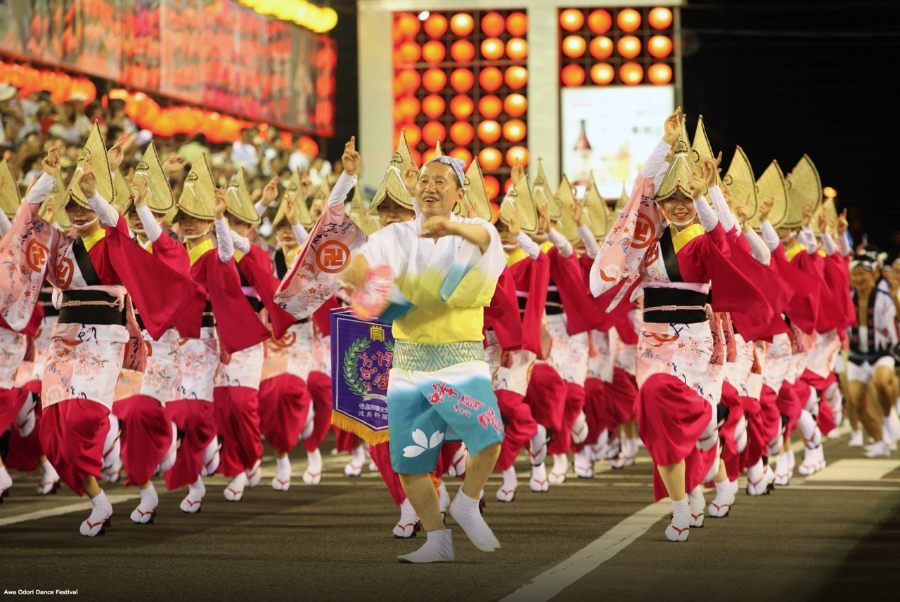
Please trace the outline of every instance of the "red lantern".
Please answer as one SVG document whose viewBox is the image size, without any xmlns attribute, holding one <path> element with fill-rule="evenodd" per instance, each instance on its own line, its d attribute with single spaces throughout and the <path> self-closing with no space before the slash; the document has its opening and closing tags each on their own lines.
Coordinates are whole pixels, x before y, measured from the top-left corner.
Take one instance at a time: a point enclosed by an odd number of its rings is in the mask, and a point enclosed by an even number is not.
<svg viewBox="0 0 900 602">
<path fill-rule="evenodd" d="M 500 185 L 498 180 L 496 177 L 489 175 L 483 177 L 486 191 L 489 199 L 492 200 L 498 196 L 500 189 Z M 481 167 L 485 167 L 481 162 L 480 160 Z"/>
<path fill-rule="evenodd" d="M 617 47 L 619 53 L 623 58 L 630 59 L 637 57 L 641 51 L 641 41 L 635 36 L 630 35 L 622 37 L 618 42 Z"/>
<path fill-rule="evenodd" d="M 599 60 L 603 60 L 607 59 L 612 55 L 614 48 L 614 42 L 608 37 L 602 35 L 591 40 L 590 47 L 591 56 Z"/>
<path fill-rule="evenodd" d="M 673 43 L 671 38 L 663 35 L 655 35 L 648 40 L 648 50 L 651 55 L 656 58 L 664 58 L 670 55 L 673 49 Z"/>
<path fill-rule="evenodd" d="M 437 142 L 446 139 L 446 129 L 444 125 L 437 121 L 428 121 L 422 129 L 422 138 L 427 145 L 434 146 Z"/>
<path fill-rule="evenodd" d="M 413 69 L 404 69 L 395 75 L 395 81 L 402 93 L 398 95 L 409 94 L 413 94 L 417 90 L 421 83 L 421 78 L 418 72 Z"/>
<path fill-rule="evenodd" d="M 486 36 L 493 37 L 498 37 L 504 32 L 505 24 L 505 20 L 499 13 L 491 11 L 487 13 L 482 17 L 481 24 L 481 30 Z"/>
<path fill-rule="evenodd" d="M 584 15 L 580 10 L 574 9 L 566 9 L 560 13 L 560 25 L 564 30 L 572 32 L 578 31 L 584 23 Z"/>
<path fill-rule="evenodd" d="M 394 26 L 399 35 L 400 39 L 411 39 L 419 32 L 420 26 L 419 20 L 414 16 L 410 14 L 402 14 L 397 20 Z"/>
<path fill-rule="evenodd" d="M 671 82 L 673 73 L 671 67 L 664 63 L 655 63 L 649 67 L 647 74 L 650 81 L 655 85 L 665 85 Z"/>
<path fill-rule="evenodd" d="M 478 106 L 479 112 L 484 119 L 495 119 L 502 113 L 502 102 L 496 95 L 486 95 L 479 100 Z"/>
<path fill-rule="evenodd" d="M 451 45 L 450 54 L 454 61 L 461 63 L 469 63 L 474 59 L 475 53 L 474 45 L 469 40 L 458 40 Z"/>
<path fill-rule="evenodd" d="M 458 13 L 451 18 L 450 25 L 451 32 L 460 37 L 465 37 L 472 33 L 474 26 L 474 20 L 470 14 L 464 13 Z"/>
<path fill-rule="evenodd" d="M 527 99 L 522 94 L 514 93 L 506 96 L 503 101 L 504 112 L 511 117 L 520 117 L 525 114 L 527 107 Z"/>
<path fill-rule="evenodd" d="M 518 119 L 511 119 L 504 124 L 502 128 L 503 132 L 503 136 L 507 141 L 514 142 L 520 142 L 525 138 L 527 130 L 525 123 Z"/>
<path fill-rule="evenodd" d="M 641 15 L 637 10 L 631 9 L 624 9 L 619 12 L 617 16 L 617 22 L 620 29 L 626 33 L 630 33 L 636 31 L 640 25 L 641 21 Z"/>
<path fill-rule="evenodd" d="M 430 40 L 422 47 L 422 55 L 425 61 L 431 64 L 436 64 L 441 62 L 445 58 L 446 52 L 445 46 L 442 42 L 435 40 Z"/>
<path fill-rule="evenodd" d="M 467 169 L 473 158 L 472 153 L 465 148 L 460 147 L 456 147 L 449 152 L 449 156 L 462 160 L 464 164 Z"/>
<path fill-rule="evenodd" d="M 668 28 L 672 25 L 673 17 L 671 10 L 664 7 L 656 7 L 649 12 L 648 19 L 649 24 L 655 29 L 660 30 Z"/>
<path fill-rule="evenodd" d="M 450 138 L 455 145 L 464 146 L 470 144 L 474 138 L 475 132 L 474 127 L 468 121 L 458 121 L 453 124 L 450 129 Z"/>
<path fill-rule="evenodd" d="M 421 56 L 421 49 L 419 45 L 412 41 L 402 43 L 398 50 L 399 58 L 401 64 L 412 64 L 418 61 Z"/>
<path fill-rule="evenodd" d="M 509 58 L 514 61 L 522 61 L 527 57 L 528 51 L 528 44 L 524 39 L 516 37 L 509 40 L 506 45 L 506 53 Z"/>
<path fill-rule="evenodd" d="M 586 43 L 583 37 L 576 35 L 571 35 L 564 38 L 562 45 L 563 53 L 570 58 L 577 58 L 582 56 L 586 49 Z"/>
<path fill-rule="evenodd" d="M 412 121 L 419 113 L 421 108 L 419 100 L 412 96 L 408 96 L 399 100 L 398 105 L 400 109 L 400 114 L 404 120 Z"/>
<path fill-rule="evenodd" d="M 437 119 L 443 114 L 446 107 L 444 99 L 440 96 L 436 94 L 426 96 L 422 101 L 422 112 L 431 119 Z"/>
<path fill-rule="evenodd" d="M 599 63 L 592 66 L 590 72 L 591 79 L 594 84 L 601 85 L 606 85 L 612 82 L 615 76 L 615 71 L 612 66 L 607 63 Z"/>
<path fill-rule="evenodd" d="M 426 20 L 424 26 L 425 31 L 431 38 L 439 38 L 446 33 L 448 26 L 448 20 L 441 14 L 437 13 L 435 14 L 431 14 Z"/>
<path fill-rule="evenodd" d="M 321 97 L 326 97 L 330 96 L 334 93 L 335 85 L 335 81 L 334 76 L 329 73 L 327 73 L 318 77 L 316 81 L 316 94 Z"/>
<path fill-rule="evenodd" d="M 481 44 L 481 54 L 486 60 L 495 61 L 502 58 L 505 50 L 503 42 L 497 38 L 486 38 Z"/>
<path fill-rule="evenodd" d="M 609 31 L 612 25 L 612 18 L 609 12 L 603 9 L 596 9 L 590 13 L 587 20 L 589 29 L 596 34 L 603 34 Z"/>
<path fill-rule="evenodd" d="M 561 72 L 561 77 L 563 84 L 567 87 L 577 87 L 582 85 L 585 80 L 585 74 L 584 70 L 581 66 L 574 64 L 570 64 L 563 68 Z"/>
<path fill-rule="evenodd" d="M 405 132 L 406 139 L 409 146 L 414 146 L 420 142 L 422 137 L 422 133 L 420 128 L 414 124 L 409 124 L 403 128 Z"/>
<path fill-rule="evenodd" d="M 640 64 L 633 62 L 627 62 L 620 66 L 619 73 L 620 80 L 627 85 L 635 85 L 640 84 L 643 79 L 643 69 Z"/>
<path fill-rule="evenodd" d="M 302 136 L 298 141 L 298 148 L 305 153 L 312 157 L 318 156 L 319 152 L 319 147 L 317 142 L 312 138 L 308 136 Z"/>
<path fill-rule="evenodd" d="M 474 103 L 472 99 L 465 95 L 457 95 L 450 100 L 450 110 L 453 116 L 457 119 L 466 119 L 471 116 L 474 110 Z"/>
<path fill-rule="evenodd" d="M 506 154 L 506 162 L 509 167 L 514 167 L 517 163 L 523 167 L 527 165 L 529 159 L 528 150 L 524 146 L 518 145 L 519 146 L 514 146 L 509 149 Z"/>
<path fill-rule="evenodd" d="M 525 67 L 519 66 L 512 66 L 505 71 L 505 81 L 508 87 L 515 90 L 521 89 L 526 86 L 528 79 L 528 71 Z"/>
<path fill-rule="evenodd" d="M 450 83 L 452 88 L 459 93 L 464 93 L 469 91 L 474 84 L 474 77 L 472 73 L 469 69 L 459 68 L 453 71 L 450 76 Z"/>
<path fill-rule="evenodd" d="M 502 164 L 503 157 L 500 151 L 493 147 L 487 147 L 478 152 L 478 158 L 480 166 L 487 171 L 496 171 Z"/>
<path fill-rule="evenodd" d="M 434 93 L 442 90 L 445 88 L 447 81 L 446 73 L 441 69 L 432 67 L 425 71 L 422 80 L 423 85 L 427 91 Z"/>
<path fill-rule="evenodd" d="M 491 120 L 485 120 L 478 124 L 477 132 L 479 139 L 482 142 L 488 144 L 492 144 L 500 139 L 502 132 L 501 127 L 498 122 Z"/>
<path fill-rule="evenodd" d="M 488 67 L 483 69 L 482 69 L 479 75 L 479 83 L 482 89 L 486 91 L 491 92 L 498 90 L 503 85 L 503 73 L 496 67 Z"/>
<path fill-rule="evenodd" d="M 510 35 L 520 37 L 525 35 L 528 30 L 528 19 L 525 13 L 517 11 L 509 14 L 506 20 L 506 28 Z"/>
</svg>

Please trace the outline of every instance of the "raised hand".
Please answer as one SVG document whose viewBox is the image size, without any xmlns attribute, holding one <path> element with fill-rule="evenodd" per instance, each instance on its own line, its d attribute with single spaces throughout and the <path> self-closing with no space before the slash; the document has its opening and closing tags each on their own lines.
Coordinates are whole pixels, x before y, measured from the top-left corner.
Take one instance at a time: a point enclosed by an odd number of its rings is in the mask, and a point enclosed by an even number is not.
<svg viewBox="0 0 900 602">
<path fill-rule="evenodd" d="M 342 162 L 345 172 L 350 176 L 358 175 L 360 167 L 360 156 L 355 146 L 355 136 L 351 136 L 351 138 L 345 145 L 342 157 Z"/>
<path fill-rule="evenodd" d="M 801 217 L 801 222 L 804 227 L 809 225 L 811 221 L 812 217 L 812 205 L 810 202 L 806 202 L 802 208 Z"/>
<path fill-rule="evenodd" d="M 767 220 L 770 212 L 774 204 L 774 199 L 771 197 L 766 197 L 761 204 L 759 210 L 760 222 L 763 222 Z"/>
<path fill-rule="evenodd" d="M 217 219 L 224 217 L 227 208 L 226 193 L 225 188 L 217 188 L 215 192 L 214 203 L 214 212 Z"/>
<path fill-rule="evenodd" d="M 79 181 L 79 187 L 85 199 L 91 199 L 96 193 L 96 188 L 97 184 L 96 177 L 91 170 L 86 170 L 82 175 Z"/>
<path fill-rule="evenodd" d="M 296 193 L 291 193 L 285 197 L 285 216 L 289 223 L 296 226 L 297 218 Z"/>
<path fill-rule="evenodd" d="M 128 139 L 128 135 L 121 135 L 107 152 L 107 156 L 110 169 L 111 172 L 115 172 L 123 162 L 125 154 L 124 151 Z"/>
<path fill-rule="evenodd" d="M 688 190 L 692 199 L 697 200 L 705 194 L 707 190 L 707 178 L 708 166 L 707 168 L 707 162 L 701 166 L 701 175 L 692 174 L 688 183 Z"/>
<path fill-rule="evenodd" d="M 145 207 L 149 188 L 147 176 L 141 175 L 137 175 L 134 179 L 133 183 L 134 191 L 134 203 L 137 208 Z"/>
<path fill-rule="evenodd" d="M 172 155 L 161 165 L 165 176 L 169 178 L 182 172 L 187 165 L 187 161 L 178 155 Z"/>
<path fill-rule="evenodd" d="M 664 131 L 663 140 L 670 146 L 674 144 L 677 139 L 680 130 L 682 117 L 682 109 L 679 105 L 676 109 L 674 113 L 667 117 L 664 123 Z"/>
<path fill-rule="evenodd" d="M 59 154 L 60 150 L 57 146 L 49 150 L 42 161 L 42 170 L 49 175 L 54 177 L 58 177 L 60 170 L 60 165 Z"/>
<path fill-rule="evenodd" d="M 267 207 L 274 201 L 278 193 L 278 179 L 277 176 L 270 179 L 264 187 L 261 196 L 260 201 Z"/>
<path fill-rule="evenodd" d="M 837 232 L 842 235 L 847 231 L 849 225 L 847 218 L 847 210 L 846 208 L 838 215 L 837 228 Z"/>
</svg>

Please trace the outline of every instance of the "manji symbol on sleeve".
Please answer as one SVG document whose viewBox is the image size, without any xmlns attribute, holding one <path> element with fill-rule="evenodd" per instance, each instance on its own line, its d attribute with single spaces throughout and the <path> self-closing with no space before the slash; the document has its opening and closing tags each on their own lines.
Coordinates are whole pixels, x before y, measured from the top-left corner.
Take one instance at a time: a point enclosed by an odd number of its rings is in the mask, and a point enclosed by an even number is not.
<svg viewBox="0 0 900 602">
<path fill-rule="evenodd" d="M 326 242 L 316 250 L 316 264 L 323 272 L 330 273 L 336 273 L 342 271 L 348 262 L 350 255 L 349 247 L 345 244 L 336 240 Z"/>
</svg>

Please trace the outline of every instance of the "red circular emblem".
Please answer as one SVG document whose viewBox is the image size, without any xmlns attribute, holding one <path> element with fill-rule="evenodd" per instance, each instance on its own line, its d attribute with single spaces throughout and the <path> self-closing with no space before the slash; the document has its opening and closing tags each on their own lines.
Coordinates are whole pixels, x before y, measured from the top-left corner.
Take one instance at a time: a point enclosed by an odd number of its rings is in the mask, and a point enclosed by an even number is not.
<svg viewBox="0 0 900 602">
<path fill-rule="evenodd" d="M 74 273 L 74 269 L 72 261 L 68 258 L 63 258 L 57 267 L 57 285 L 63 290 L 68 289 L 72 281 Z"/>
<path fill-rule="evenodd" d="M 655 231 L 655 227 L 651 219 L 647 215 L 639 214 L 635 225 L 633 238 L 631 244 L 631 248 L 641 249 L 645 248 L 654 243 L 656 238 Z"/>
<path fill-rule="evenodd" d="M 26 248 L 26 261 L 30 269 L 34 272 L 39 272 L 43 269 L 43 265 L 46 261 L 48 253 L 48 248 L 36 240 L 30 240 Z"/>
<path fill-rule="evenodd" d="M 350 258 L 350 250 L 344 243 L 337 241 L 327 241 L 316 250 L 316 263 L 319 269 L 327 273 L 337 273 L 343 270 Z"/>
</svg>

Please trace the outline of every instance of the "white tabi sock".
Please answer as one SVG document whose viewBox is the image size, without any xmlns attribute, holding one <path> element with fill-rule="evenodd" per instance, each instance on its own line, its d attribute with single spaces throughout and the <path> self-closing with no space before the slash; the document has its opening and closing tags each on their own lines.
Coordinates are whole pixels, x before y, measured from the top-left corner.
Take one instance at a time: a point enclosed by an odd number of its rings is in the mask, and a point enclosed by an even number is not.
<svg viewBox="0 0 900 602">
<path fill-rule="evenodd" d="M 200 511 L 204 495 L 205 497 L 206 489 L 200 476 L 194 483 L 189 485 L 187 494 L 180 504 L 180 509 L 186 513 L 195 513 Z"/>
<path fill-rule="evenodd" d="M 731 482 L 727 480 L 715 483 L 716 494 L 712 502 L 709 504 L 708 511 L 711 517 L 719 518 L 727 515 L 735 501 L 735 494 L 737 485 L 737 481 Z"/>
<path fill-rule="evenodd" d="M 108 523 L 113 511 L 110 503 L 104 491 L 101 490 L 99 494 L 90 500 L 92 510 L 90 516 L 80 525 L 80 533 L 85 536 L 92 537 L 101 534 L 105 531 L 105 527 Z"/>
<path fill-rule="evenodd" d="M 553 465 L 549 477 L 550 484 L 561 484 L 565 482 L 568 470 L 568 458 L 566 454 L 553 454 Z"/>
<path fill-rule="evenodd" d="M 217 439 L 214 436 L 204 451 L 203 466 L 201 473 L 202 476 L 209 476 L 215 474 L 220 462 L 220 445 Z"/>
<path fill-rule="evenodd" d="M 323 461 L 320 450 L 318 448 L 311 452 L 307 452 L 307 467 L 302 477 L 304 482 L 308 484 L 317 484 L 321 481 Z"/>
<path fill-rule="evenodd" d="M 511 466 L 502 472 L 502 483 L 496 494 L 497 500 L 503 502 L 512 502 L 515 497 L 518 482 L 515 467 Z"/>
<path fill-rule="evenodd" d="M 58 488 L 58 483 L 60 479 L 59 475 L 50 462 L 46 458 L 41 461 L 41 466 L 43 473 L 37 488 L 37 492 L 41 495 L 46 495 L 55 492 Z"/>
<path fill-rule="evenodd" d="M 691 520 L 691 510 L 687 496 L 681 500 L 672 502 L 672 510 L 673 514 L 672 519 L 665 531 L 666 538 L 673 542 L 686 541 L 688 537 Z"/>
<path fill-rule="evenodd" d="M 0 466 L 0 496 L 8 489 L 12 486 L 13 481 L 5 466 Z"/>
<path fill-rule="evenodd" d="M 536 434 L 531 439 L 529 443 L 529 452 L 532 466 L 536 466 L 543 463 L 545 461 L 547 452 L 547 435 L 546 428 L 542 425 L 538 425 Z"/>
<path fill-rule="evenodd" d="M 537 465 L 532 465 L 532 470 L 529 485 L 532 492 L 547 492 L 549 489 L 549 481 L 547 477 L 545 464 L 542 463 Z"/>
<path fill-rule="evenodd" d="M 704 522 L 705 514 L 704 514 L 706 504 L 702 485 L 698 485 L 689 494 L 688 499 L 691 516 L 690 527 L 702 527 Z"/>
<path fill-rule="evenodd" d="M 417 550 L 409 554 L 398 556 L 398 560 L 402 562 L 415 563 L 452 562 L 454 559 L 454 550 L 451 530 L 445 529 L 427 533 L 426 538 L 426 542 Z"/>
<path fill-rule="evenodd" d="M 487 552 L 492 552 L 500 547 L 500 543 L 484 520 L 479 508 L 479 499 L 473 499 L 466 495 L 461 486 L 450 507 L 450 514 L 462 528 L 472 543 L 480 550 Z"/>
<path fill-rule="evenodd" d="M 271 485 L 273 489 L 280 491 L 287 491 L 290 486 L 292 467 L 289 456 L 287 455 L 281 458 L 276 458 L 276 475 L 272 478 Z"/>
<path fill-rule="evenodd" d="M 451 502 L 450 497 L 445 483 L 442 479 L 439 484 L 437 489 L 439 505 L 439 509 L 442 514 L 446 513 L 449 507 Z"/>
<path fill-rule="evenodd" d="M 414 536 L 418 519 L 416 512 L 411 503 L 408 499 L 404 499 L 400 506 L 400 517 L 392 532 L 396 538 L 406 539 Z"/>
<path fill-rule="evenodd" d="M 140 502 L 131 515 L 131 520 L 136 523 L 141 524 L 153 523 L 153 516 L 158 505 L 158 495 L 152 483 L 140 490 Z"/>
</svg>

